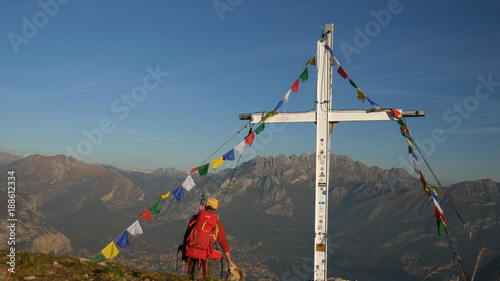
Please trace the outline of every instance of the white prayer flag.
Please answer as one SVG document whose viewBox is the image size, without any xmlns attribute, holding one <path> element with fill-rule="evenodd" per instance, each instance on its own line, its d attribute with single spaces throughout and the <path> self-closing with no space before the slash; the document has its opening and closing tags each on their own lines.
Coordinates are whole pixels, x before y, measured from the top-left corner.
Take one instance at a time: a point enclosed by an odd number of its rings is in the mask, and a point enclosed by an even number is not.
<svg viewBox="0 0 500 281">
<path fill-rule="evenodd" d="M 288 102 L 289 95 L 290 95 L 291 90 L 290 88 L 283 98 L 284 101 L 287 102 Z"/>
<path fill-rule="evenodd" d="M 196 187 L 196 185 L 194 181 L 191 176 L 192 175 L 188 175 L 186 179 L 185 180 L 182 185 L 186 191 L 190 191 L 195 185 Z"/>
<path fill-rule="evenodd" d="M 132 225 L 127 228 L 127 231 L 133 236 L 137 236 L 143 234 L 143 231 L 138 220 L 136 220 Z"/>
<path fill-rule="evenodd" d="M 413 156 L 414 168 L 415 172 L 419 174 L 421 173 L 421 170 L 417 161 Z"/>
<path fill-rule="evenodd" d="M 242 153 L 243 155 L 246 146 L 246 142 L 244 139 L 242 142 L 235 147 L 234 148 L 235 151 L 241 155 Z"/>
<path fill-rule="evenodd" d="M 434 204 L 438 210 L 443 216 L 444 214 L 444 213 L 436 199 L 433 197 L 432 197 Z"/>
<path fill-rule="evenodd" d="M 331 61 L 332 65 L 335 65 L 336 67 L 340 67 L 340 63 L 338 61 L 335 56 L 331 56 Z"/>
</svg>

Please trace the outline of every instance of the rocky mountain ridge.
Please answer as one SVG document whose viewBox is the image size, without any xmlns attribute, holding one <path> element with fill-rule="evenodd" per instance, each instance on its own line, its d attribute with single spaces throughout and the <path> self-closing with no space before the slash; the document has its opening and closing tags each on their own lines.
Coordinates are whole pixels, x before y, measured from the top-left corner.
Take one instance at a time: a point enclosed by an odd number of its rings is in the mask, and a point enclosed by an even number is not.
<svg viewBox="0 0 500 281">
<path fill-rule="evenodd" d="M 118 261 L 143 268 L 172 271 L 175 258 L 176 246 L 180 243 L 187 220 L 197 209 L 201 194 L 218 197 L 221 202 L 220 218 L 224 225 L 235 258 L 250 272 L 248 277 L 278 279 L 288 276 L 299 277 L 292 268 L 297 264 L 304 267 L 301 261 L 312 255 L 312 231 L 314 224 L 314 155 L 303 154 L 298 156 L 257 157 L 240 165 L 228 187 L 233 170 L 222 170 L 204 177 L 193 175 L 198 187 L 186 193 L 184 200 L 178 202 L 169 198 L 164 202 L 161 213 L 153 216 L 153 222 L 141 220 L 145 234 L 131 242 L 131 246 L 119 254 Z M 432 202 L 426 198 L 418 179 L 401 169 L 384 170 L 377 167 L 369 167 L 344 155 L 332 155 L 330 164 L 329 217 L 329 239 L 333 248 L 329 263 L 335 275 L 349 279 L 380 280 L 397 279 L 422 280 L 428 272 L 448 262 L 450 255 L 450 246 L 446 238 L 437 236 Z M 20 230 L 19 237 L 21 241 L 36 240 L 34 228 L 61 242 L 53 245 L 43 242 L 56 254 L 71 253 L 92 255 L 100 250 L 158 200 L 158 194 L 166 192 L 180 185 L 187 174 L 169 169 L 161 170 L 157 174 L 123 170 L 103 165 L 92 165 L 61 155 L 50 157 L 34 155 L 2 167 L 0 173 L 14 168 L 18 173 L 19 213 L 31 230 Z M 490 180 L 457 183 L 448 188 L 449 195 L 459 210 L 464 211 L 464 219 L 486 244 L 493 256 L 500 255 L 500 246 L 496 238 L 500 234 L 498 184 Z M 441 202 L 448 221 L 449 229 L 460 246 L 460 251 L 472 264 L 478 255 L 442 193 Z M 26 251 L 48 252 L 48 248 L 26 243 L 23 247 Z M 450 276 L 457 273 L 451 270 L 442 272 Z"/>
</svg>

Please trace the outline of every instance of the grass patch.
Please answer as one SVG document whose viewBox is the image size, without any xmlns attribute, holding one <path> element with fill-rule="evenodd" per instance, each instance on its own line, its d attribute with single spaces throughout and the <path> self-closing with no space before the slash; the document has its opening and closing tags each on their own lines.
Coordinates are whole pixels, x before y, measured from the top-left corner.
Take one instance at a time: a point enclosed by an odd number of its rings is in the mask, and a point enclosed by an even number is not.
<svg viewBox="0 0 500 281">
<path fill-rule="evenodd" d="M 77 281 L 94 280 L 144 280 L 146 279 L 160 281 L 183 281 L 188 280 L 187 276 L 162 272 L 157 272 L 143 271 L 124 266 L 108 261 L 104 263 L 92 263 L 88 260 L 80 259 L 72 257 L 57 257 L 48 254 L 30 253 L 16 253 L 15 275 L 7 273 L 9 268 L 7 255 L 11 253 L 6 250 L 0 250 L 0 279 L 5 276 L 7 280 L 22 280 L 27 276 L 35 276 L 37 280 L 73 280 Z M 218 278 L 206 278 L 202 280 L 213 281 L 222 280 Z M 2 276 L 2 272 L 6 272 L 7 275 Z"/>
</svg>

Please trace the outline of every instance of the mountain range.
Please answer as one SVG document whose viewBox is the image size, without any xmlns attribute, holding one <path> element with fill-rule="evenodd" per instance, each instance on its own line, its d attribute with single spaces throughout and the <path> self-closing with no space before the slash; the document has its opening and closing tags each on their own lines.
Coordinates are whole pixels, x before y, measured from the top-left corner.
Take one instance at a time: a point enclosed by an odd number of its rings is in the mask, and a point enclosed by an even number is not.
<svg viewBox="0 0 500 281">
<path fill-rule="evenodd" d="M 153 221 L 139 220 L 145 233 L 131 239 L 129 247 L 121 251 L 115 261 L 142 269 L 168 271 L 175 271 L 177 249 L 190 217 L 197 212 L 201 195 L 218 197 L 221 206 L 219 215 L 226 232 L 234 261 L 247 272 L 250 280 L 306 280 L 312 276 L 315 155 L 302 154 L 298 156 L 257 157 L 238 166 L 234 174 L 232 168 L 200 177 L 196 172 L 193 176 L 197 186 L 180 201 L 170 198 L 164 201 L 160 214 L 153 215 Z M 395 168 L 384 170 L 380 168 L 367 166 L 344 155 L 331 155 L 329 193 L 328 265 L 329 275 L 352 280 L 446 280 L 461 274 L 460 266 L 453 262 L 454 252 L 448 236 L 438 236 L 432 200 L 427 199 L 418 179 L 404 170 Z M 64 155 L 50 156 L 33 155 L 21 157 L 1 152 L 0 158 L 1 187 L 7 186 L 7 171 L 16 171 L 16 215 L 18 219 L 16 242 L 18 251 L 49 253 L 91 258 L 119 235 L 146 210 L 159 200 L 158 194 L 163 194 L 181 185 L 188 173 L 172 168 L 164 168 L 149 172 L 123 170 L 107 165 L 86 163 Z M 500 208 L 500 184 L 485 178 L 485 180 L 462 182 L 437 190 L 447 221 L 448 231 L 469 276 L 473 274 L 479 251 L 473 239 L 481 243 L 497 272 L 500 272 Z M 496 280 L 483 257 L 476 276 L 484 280 Z M 474 235 L 472 240 L 456 214 L 453 205 Z M 1 237 L 7 236 L 6 220 L 1 220 Z M 7 192 L 1 191 L 0 202 L 7 202 Z"/>
</svg>

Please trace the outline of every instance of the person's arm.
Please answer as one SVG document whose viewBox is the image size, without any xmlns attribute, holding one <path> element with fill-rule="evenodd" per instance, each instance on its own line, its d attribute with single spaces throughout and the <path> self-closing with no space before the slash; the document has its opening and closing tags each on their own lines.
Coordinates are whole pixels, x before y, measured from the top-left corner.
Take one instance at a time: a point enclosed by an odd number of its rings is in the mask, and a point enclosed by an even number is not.
<svg viewBox="0 0 500 281">
<path fill-rule="evenodd" d="M 233 262 L 230 254 L 230 250 L 229 245 L 226 238 L 225 234 L 224 229 L 219 220 L 217 223 L 218 224 L 219 232 L 217 238 L 218 241 L 228 261 L 228 266 L 231 267 L 235 267 L 237 268 L 236 264 Z"/>
<path fill-rule="evenodd" d="M 227 260 L 228 260 L 228 265 L 229 267 L 233 267 L 237 268 L 236 263 L 235 265 L 231 258 L 230 252 L 224 252 L 225 255 Z"/>
</svg>

